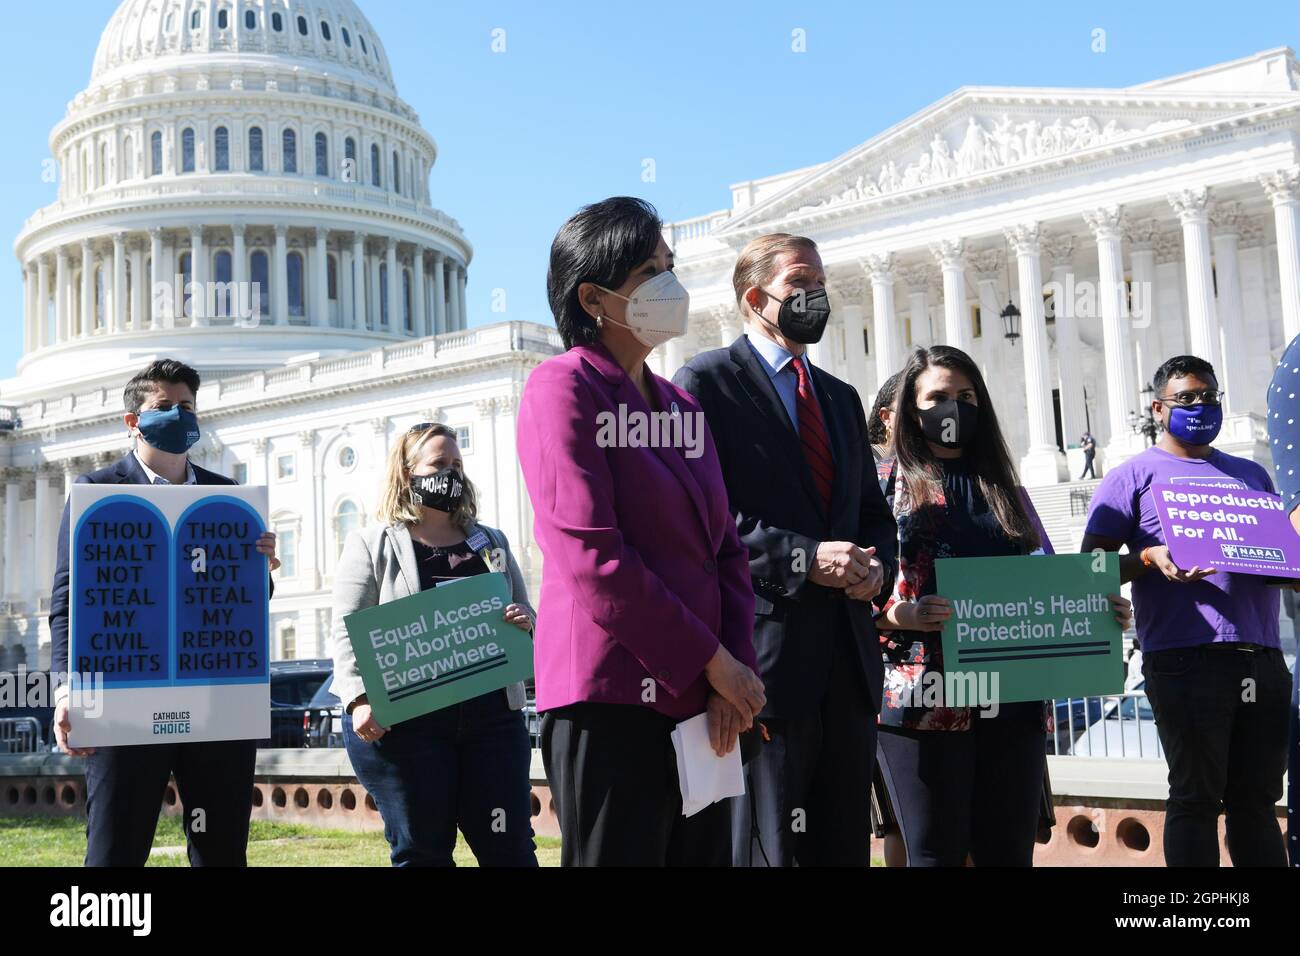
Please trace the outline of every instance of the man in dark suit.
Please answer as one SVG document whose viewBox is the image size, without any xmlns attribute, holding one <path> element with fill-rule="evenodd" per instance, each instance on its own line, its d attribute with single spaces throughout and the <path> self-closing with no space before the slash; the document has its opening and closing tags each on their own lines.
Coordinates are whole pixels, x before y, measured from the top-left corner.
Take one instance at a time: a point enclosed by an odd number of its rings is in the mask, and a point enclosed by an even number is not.
<svg viewBox="0 0 1300 956">
<path fill-rule="evenodd" d="M 771 865 L 870 865 L 870 791 L 883 682 L 881 657 L 870 601 L 893 576 L 897 528 L 877 482 L 861 401 L 854 388 L 808 363 L 805 346 L 820 339 L 829 315 L 824 270 L 815 243 L 803 237 L 778 234 L 758 238 L 741 252 L 732 280 L 747 331 L 729 347 L 696 355 L 673 380 L 699 399 L 718 448 L 732 511 L 748 553 L 756 601 L 754 642 L 768 699 L 756 730 L 763 738 L 746 767 L 747 795 L 733 800 L 733 863 L 744 866 L 764 858 Z"/>
<path fill-rule="evenodd" d="M 249 740 L 160 744 L 77 749 L 69 747 L 69 688 L 64 683 L 56 693 L 55 727 L 57 743 L 65 753 L 86 757 L 87 819 L 87 866 L 143 866 L 149 855 L 168 778 L 174 775 L 185 814 L 183 821 L 192 866 L 245 866 L 257 742 Z M 158 360 L 133 377 L 124 390 L 124 422 L 135 448 L 115 464 L 75 479 L 78 484 L 174 484 L 229 485 L 237 482 L 189 463 L 187 451 L 200 437 L 194 404 L 201 379 L 195 370 L 175 360 Z M 57 542 L 57 557 L 49 617 L 52 643 L 52 674 L 69 673 L 69 503 L 65 504 Z M 272 532 L 260 535 L 255 548 L 269 558 L 271 571 L 279 566 Z"/>
</svg>

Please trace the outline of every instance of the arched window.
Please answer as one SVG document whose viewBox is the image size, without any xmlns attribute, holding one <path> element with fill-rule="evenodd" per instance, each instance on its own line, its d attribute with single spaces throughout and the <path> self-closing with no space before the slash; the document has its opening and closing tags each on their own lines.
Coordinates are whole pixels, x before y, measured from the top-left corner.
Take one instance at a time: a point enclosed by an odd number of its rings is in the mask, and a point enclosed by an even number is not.
<svg viewBox="0 0 1300 956">
<path fill-rule="evenodd" d="M 328 142 L 326 135 L 322 131 L 315 134 L 315 164 L 317 176 L 329 176 Z"/>
<path fill-rule="evenodd" d="M 307 36 L 309 32 L 308 23 L 305 16 L 297 16 L 297 24 L 298 32 L 303 36 Z"/>
<path fill-rule="evenodd" d="M 403 269 L 403 320 L 404 328 L 408 331 L 413 331 L 412 316 L 411 281 L 411 275 L 409 271 Z"/>
<path fill-rule="evenodd" d="M 380 325 L 385 328 L 389 328 L 389 307 L 388 284 L 388 268 L 386 263 L 381 263 L 379 271 L 380 275 Z"/>
<path fill-rule="evenodd" d="M 328 23 L 324 21 L 320 21 L 320 28 L 322 37 L 328 42 L 332 40 L 331 30 Z"/>
<path fill-rule="evenodd" d="M 169 34 L 173 32 L 176 24 L 176 15 L 174 10 L 169 11 L 164 22 L 164 32 Z"/>
<path fill-rule="evenodd" d="M 218 29 L 223 31 L 227 29 L 229 25 L 229 12 L 227 8 L 223 8 L 218 11 L 218 16 L 217 23 Z"/>
<path fill-rule="evenodd" d="M 293 129 L 284 129 L 282 137 L 283 161 L 283 171 L 287 173 L 298 173 L 298 167 L 296 133 Z"/>
<path fill-rule="evenodd" d="M 163 171 L 163 139 L 161 131 L 156 131 L 151 134 L 150 141 L 151 163 L 151 176 L 161 175 Z"/>
<path fill-rule="evenodd" d="M 230 167 L 229 134 L 228 127 L 220 126 L 214 131 L 214 149 L 215 171 L 222 172 L 229 171 Z"/>
<path fill-rule="evenodd" d="M 360 506 L 351 499 L 345 499 L 338 504 L 333 520 L 336 547 L 335 552 L 336 559 L 340 556 L 347 538 L 350 533 L 360 528 L 362 524 L 362 514 Z"/>
<path fill-rule="evenodd" d="M 304 279 L 303 258 L 298 252 L 288 253 L 286 262 L 288 301 L 289 315 L 300 317 L 305 315 L 304 300 Z"/>
<path fill-rule="evenodd" d="M 257 26 L 257 19 L 255 11 L 251 9 L 245 11 L 244 20 L 245 29 L 249 31 L 254 31 Z"/>
<path fill-rule="evenodd" d="M 192 296 L 190 287 L 192 279 L 192 255 L 188 252 L 184 252 L 178 258 L 178 269 L 182 277 L 183 303 L 182 314 L 186 316 L 192 315 L 191 300 Z"/>
<path fill-rule="evenodd" d="M 265 251 L 258 250 L 253 252 L 250 258 L 250 280 L 257 289 L 256 309 L 259 316 L 269 315 L 269 294 L 270 290 L 269 271 L 269 258 Z"/>
<path fill-rule="evenodd" d="M 278 33 L 283 31 L 283 19 L 281 13 L 277 12 L 272 12 L 272 27 L 273 31 Z"/>
<path fill-rule="evenodd" d="M 393 175 L 392 190 L 397 193 L 401 194 L 400 157 L 395 150 L 392 157 Z"/>
<path fill-rule="evenodd" d="M 327 296 L 330 301 L 337 301 L 339 297 L 338 290 L 338 263 L 336 257 L 332 255 L 327 256 Z"/>
<path fill-rule="evenodd" d="M 135 174 L 134 167 L 134 153 L 132 140 L 130 136 L 125 136 L 122 142 L 122 178 L 127 180 L 133 179 Z"/>
<path fill-rule="evenodd" d="M 379 146 L 376 144 L 372 144 L 371 151 L 371 163 L 372 185 L 377 188 L 382 186 L 381 177 L 381 163 Z"/>
<path fill-rule="evenodd" d="M 348 30 L 344 26 L 341 30 L 342 36 L 345 46 L 349 48 L 352 46 L 351 38 Z"/>
<path fill-rule="evenodd" d="M 232 290 L 231 286 L 233 282 L 233 265 L 232 254 L 228 251 L 223 250 L 217 252 L 214 259 L 214 281 L 216 285 L 216 317 L 231 317 L 233 313 Z"/>
<path fill-rule="evenodd" d="M 366 41 L 363 35 L 358 34 L 359 41 L 363 54 L 366 54 L 368 51 Z"/>
<path fill-rule="evenodd" d="M 355 182 L 359 180 L 357 162 L 356 141 L 351 137 L 345 138 L 345 166 L 344 179 L 348 182 Z"/>
<path fill-rule="evenodd" d="M 182 134 L 182 173 L 190 173 L 195 171 L 195 133 L 193 128 L 186 128 Z"/>
<path fill-rule="evenodd" d="M 190 24 L 191 30 L 199 30 L 201 27 L 201 9 L 196 8 L 191 12 Z"/>
<path fill-rule="evenodd" d="M 248 136 L 249 156 L 249 171 L 264 171 L 263 130 L 255 126 L 250 128 Z"/>
</svg>

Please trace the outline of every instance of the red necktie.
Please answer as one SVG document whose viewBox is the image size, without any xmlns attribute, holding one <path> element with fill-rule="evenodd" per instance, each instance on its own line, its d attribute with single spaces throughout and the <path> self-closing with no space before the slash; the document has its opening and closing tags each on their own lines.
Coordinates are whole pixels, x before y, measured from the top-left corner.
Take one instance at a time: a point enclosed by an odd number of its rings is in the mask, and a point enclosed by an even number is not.
<svg viewBox="0 0 1300 956">
<path fill-rule="evenodd" d="M 801 358 L 793 357 L 792 363 L 797 375 L 797 394 L 796 407 L 800 442 L 815 483 L 822 500 L 824 512 L 829 514 L 834 475 L 834 468 L 826 427 L 812 390 L 809 374 Z"/>
</svg>

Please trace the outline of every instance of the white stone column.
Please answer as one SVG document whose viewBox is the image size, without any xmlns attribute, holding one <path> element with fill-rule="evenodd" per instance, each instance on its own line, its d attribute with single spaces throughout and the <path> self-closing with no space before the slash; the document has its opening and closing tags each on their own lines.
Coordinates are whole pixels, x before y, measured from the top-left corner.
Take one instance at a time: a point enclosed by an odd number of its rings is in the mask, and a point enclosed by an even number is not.
<svg viewBox="0 0 1300 956">
<path fill-rule="evenodd" d="M 416 337 L 423 338 L 430 334 L 427 321 L 425 295 L 425 278 L 424 257 L 425 249 L 421 246 L 415 245 L 413 255 L 413 276 L 412 281 L 413 319 L 414 333 Z"/>
<path fill-rule="evenodd" d="M 1277 239 L 1278 261 L 1285 345 L 1300 334 L 1300 165 L 1258 177 L 1273 206 Z"/>
<path fill-rule="evenodd" d="M 367 326 L 367 319 L 365 289 L 365 236 L 360 233 L 354 233 L 352 248 L 352 277 L 353 315 L 354 327 L 359 330 L 365 330 Z"/>
<path fill-rule="evenodd" d="M 458 267 L 457 278 L 458 324 L 459 331 L 468 328 L 468 309 L 466 292 L 467 288 L 467 267 L 463 265 Z"/>
<path fill-rule="evenodd" d="M 24 354 L 28 354 L 35 350 L 35 337 L 37 298 L 37 270 L 35 260 L 25 264 L 23 270 L 24 303 L 23 314 L 23 348 Z"/>
<path fill-rule="evenodd" d="M 81 260 L 82 264 L 80 316 L 80 338 L 89 337 L 92 333 L 94 318 L 94 309 L 95 289 L 94 282 L 95 264 L 92 246 L 90 239 L 83 239 L 81 243 Z"/>
<path fill-rule="evenodd" d="M 461 311 L 459 298 L 460 286 L 458 274 L 460 265 L 452 261 L 449 265 L 450 274 L 449 278 L 448 331 L 456 331 L 461 328 L 459 318 Z"/>
<path fill-rule="evenodd" d="M 1039 227 L 1035 222 L 1008 228 L 1005 234 L 1016 254 L 1021 317 L 1028 433 L 1028 450 L 1021 463 L 1021 480 L 1027 486 L 1050 484 L 1065 479 L 1065 458 L 1056 448 L 1050 385 L 1048 345 L 1042 291 Z"/>
<path fill-rule="evenodd" d="M 71 337 L 70 288 L 70 271 L 67 252 L 65 247 L 60 246 L 56 251 L 55 339 L 58 344 L 68 341 Z"/>
<path fill-rule="evenodd" d="M 864 405 L 869 405 L 870 376 L 864 338 L 865 324 L 865 298 L 867 282 L 864 277 L 858 275 L 834 281 L 840 301 L 832 312 L 832 320 L 837 322 L 843 335 L 844 345 L 844 379 L 856 389 Z"/>
<path fill-rule="evenodd" d="M 941 241 L 930 247 L 942 273 L 944 309 L 944 343 L 969 353 L 971 340 L 968 302 L 965 275 L 966 264 L 963 239 Z"/>
<path fill-rule="evenodd" d="M 20 550 L 20 498 L 23 473 L 19 468 L 7 468 L 5 472 L 4 541 L 6 559 L 4 569 L 4 596 L 10 599 L 17 598 L 21 585 L 21 576 L 24 569 L 24 563 Z"/>
<path fill-rule="evenodd" d="M 206 326 L 210 325 L 209 279 L 208 258 L 202 226 L 194 226 L 190 228 L 191 242 L 191 326 Z"/>
<path fill-rule="evenodd" d="M 898 277 L 908 288 L 907 296 L 909 307 L 908 321 L 911 329 L 911 347 L 934 345 L 929 308 L 929 289 L 933 282 L 935 270 L 926 263 L 899 266 Z"/>
<path fill-rule="evenodd" d="M 58 521 L 51 514 L 51 504 L 58 498 L 54 484 L 61 476 L 61 471 L 48 464 L 39 466 L 36 471 L 35 484 L 33 554 L 32 559 L 30 592 L 38 597 L 50 591 L 54 569 L 53 552 L 56 537 L 44 532 L 51 520 Z"/>
<path fill-rule="evenodd" d="M 1055 338 L 1063 441 L 1067 449 L 1078 442 L 1087 428 L 1081 369 L 1082 350 L 1075 307 L 1072 255 L 1073 251 L 1073 237 L 1068 235 L 1042 237 L 1042 251 L 1050 259 L 1055 321 Z M 1069 472 L 1075 473 L 1072 465 Z"/>
<path fill-rule="evenodd" d="M 242 223 L 232 223 L 231 282 L 233 286 L 232 309 L 237 324 L 253 322 L 260 309 L 260 288 L 255 295 L 250 284 L 250 275 L 249 262 L 246 249 L 246 225 Z"/>
<path fill-rule="evenodd" d="M 1209 362 L 1217 369 L 1221 365 L 1217 312 L 1211 264 L 1208 222 L 1208 188 L 1182 190 L 1167 197 L 1182 225 L 1188 301 L 1189 342 L 1193 354 Z"/>
<path fill-rule="evenodd" d="M 50 280 L 48 259 L 44 254 L 38 258 L 37 267 L 37 283 L 38 289 L 37 304 L 36 347 L 43 348 L 52 344 L 49 326 L 49 298 Z"/>
<path fill-rule="evenodd" d="M 385 251 L 387 270 L 388 308 L 388 332 L 405 334 L 404 303 L 402 292 L 401 274 L 397 258 L 397 240 L 389 235 L 386 239 Z"/>
<path fill-rule="evenodd" d="M 312 302 L 309 310 L 310 324 L 315 327 L 324 327 L 329 325 L 328 271 L 327 229 L 317 228 L 313 230 L 314 238 L 314 246 L 312 272 Z"/>
<path fill-rule="evenodd" d="M 170 299 L 159 286 L 168 283 L 166 276 L 161 229 L 152 227 L 149 231 L 151 265 L 148 286 L 148 311 L 151 329 L 159 329 L 164 327 L 167 304 Z"/>
<path fill-rule="evenodd" d="M 283 326 L 289 324 L 287 274 L 287 226 L 277 225 L 274 229 L 274 258 L 271 271 L 272 281 L 271 298 L 274 325 Z"/>
<path fill-rule="evenodd" d="M 873 335 L 878 385 L 883 385 L 887 378 L 901 370 L 903 363 L 903 351 L 895 311 L 893 257 L 891 253 L 868 255 L 861 264 L 871 281 L 873 302 Z"/>
<path fill-rule="evenodd" d="M 384 320 L 382 306 L 380 257 L 372 254 L 369 258 L 371 278 L 369 291 L 370 297 L 371 329 L 375 331 L 384 330 Z"/>
<path fill-rule="evenodd" d="M 1106 468 L 1112 468 L 1139 450 L 1128 421 L 1128 412 L 1137 410 L 1138 394 L 1132 379 L 1131 346 L 1125 311 L 1122 260 L 1121 209 L 1117 206 L 1107 206 L 1085 213 L 1084 218 L 1097 240 L 1099 269 L 1098 299 L 1102 315 L 1104 353 L 1107 388 L 1109 437 L 1105 456 Z"/>
<path fill-rule="evenodd" d="M 1215 228 L 1212 243 L 1218 294 L 1218 316 L 1220 321 L 1222 366 L 1215 366 L 1221 388 L 1225 390 L 1225 413 L 1232 414 L 1250 411 L 1250 394 L 1254 387 L 1250 380 L 1245 328 L 1242 310 L 1242 298 L 1238 252 L 1241 212 L 1240 206 L 1220 206 L 1211 209 L 1211 220 Z"/>
<path fill-rule="evenodd" d="M 446 257 L 442 252 L 435 251 L 433 255 L 434 305 L 433 313 L 434 321 L 434 334 L 438 335 L 443 334 L 447 331 L 445 275 Z"/>
<path fill-rule="evenodd" d="M 1133 380 L 1140 393 L 1143 383 L 1148 382 L 1156 365 L 1166 357 L 1161 342 L 1155 293 L 1156 287 L 1156 260 L 1155 241 L 1158 227 L 1154 219 L 1128 224 L 1124 237 L 1129 241 L 1131 270 L 1130 297 L 1132 304 L 1130 308 L 1135 372 Z"/>
<path fill-rule="evenodd" d="M 144 266 L 144 250 L 142 242 L 138 238 L 131 240 L 129 248 L 130 276 L 129 280 L 130 292 L 130 328 L 138 332 L 145 327 L 145 319 L 149 290 L 149 285 Z"/>
<path fill-rule="evenodd" d="M 113 258 L 112 309 L 111 323 L 111 332 L 118 333 L 125 331 L 127 327 L 128 288 L 127 281 L 126 235 L 123 231 L 113 235 Z"/>
</svg>

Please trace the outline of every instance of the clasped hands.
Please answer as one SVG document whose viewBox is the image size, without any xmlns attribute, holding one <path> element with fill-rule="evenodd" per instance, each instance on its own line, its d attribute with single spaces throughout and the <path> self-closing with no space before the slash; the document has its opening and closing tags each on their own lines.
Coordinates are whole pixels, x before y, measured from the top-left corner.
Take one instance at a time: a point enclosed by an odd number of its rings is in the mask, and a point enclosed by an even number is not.
<svg viewBox="0 0 1300 956">
<path fill-rule="evenodd" d="M 884 570 L 882 562 L 875 556 L 875 547 L 861 548 L 851 542 L 843 541 L 826 541 L 819 544 L 808 577 L 813 582 L 823 586 L 843 589 L 847 598 L 862 601 L 870 601 L 881 591 L 884 580 Z"/>
</svg>

